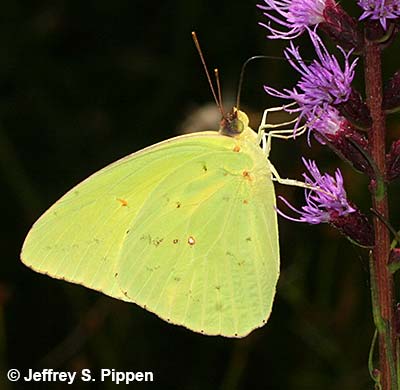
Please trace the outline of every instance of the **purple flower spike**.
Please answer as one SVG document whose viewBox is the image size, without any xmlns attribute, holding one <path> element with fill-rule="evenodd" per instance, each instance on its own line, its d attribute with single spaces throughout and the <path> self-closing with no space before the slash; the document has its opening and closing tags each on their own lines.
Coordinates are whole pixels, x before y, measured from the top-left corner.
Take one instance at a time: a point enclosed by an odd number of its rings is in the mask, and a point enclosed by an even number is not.
<svg viewBox="0 0 400 390">
<path fill-rule="evenodd" d="M 285 55 L 294 69 L 300 73 L 301 77 L 296 87 L 291 90 L 285 89 L 281 92 L 269 86 L 264 86 L 265 91 L 271 95 L 280 98 L 294 101 L 298 104 L 298 108 L 290 109 L 291 112 L 300 112 L 299 121 L 305 116 L 314 115 L 315 110 L 325 109 L 330 105 L 337 105 L 347 101 L 352 91 L 351 84 L 354 77 L 357 57 L 351 64 L 349 58 L 352 52 L 351 49 L 347 54 L 339 45 L 338 48 L 343 54 L 345 62 L 343 70 L 334 55 L 330 54 L 319 37 L 316 32 L 308 29 L 313 44 L 318 58 L 310 64 L 306 63 L 302 58 L 297 47 L 290 41 L 290 47 L 285 50 Z"/>
<path fill-rule="evenodd" d="M 364 11 L 358 20 L 362 20 L 368 18 L 372 20 L 379 20 L 380 23 L 385 32 L 387 28 L 387 19 L 396 19 L 400 17 L 400 0 L 359 0 L 358 4 Z"/>
<path fill-rule="evenodd" d="M 343 176 L 338 168 L 334 177 L 328 174 L 321 174 L 315 162 L 311 160 L 308 161 L 303 158 L 303 162 L 311 176 L 308 176 L 305 172 L 303 175 L 306 184 L 316 189 L 306 189 L 305 192 L 306 205 L 299 210 L 293 207 L 284 197 L 279 197 L 291 210 L 299 214 L 299 218 L 293 218 L 286 215 L 281 211 L 277 210 L 280 215 L 290 220 L 300 222 L 306 222 L 312 224 L 316 224 L 330 222 L 335 218 L 355 212 L 357 210 L 349 204 L 343 184 Z"/>
<path fill-rule="evenodd" d="M 283 27 L 286 31 L 277 29 L 270 26 L 270 22 L 267 24 L 259 23 L 271 32 L 267 37 L 271 39 L 294 39 L 303 33 L 306 27 L 310 26 L 314 26 L 324 21 L 324 17 L 323 13 L 326 5 L 327 0 L 263 0 L 267 5 L 258 5 L 259 8 L 265 11 L 264 15 L 272 21 Z"/>
</svg>

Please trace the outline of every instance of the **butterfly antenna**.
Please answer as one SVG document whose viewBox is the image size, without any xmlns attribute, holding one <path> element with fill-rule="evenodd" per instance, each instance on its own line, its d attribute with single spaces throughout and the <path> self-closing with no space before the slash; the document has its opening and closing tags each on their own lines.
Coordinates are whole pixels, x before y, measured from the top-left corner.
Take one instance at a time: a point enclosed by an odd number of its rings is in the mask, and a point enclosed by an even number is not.
<svg viewBox="0 0 400 390">
<path fill-rule="evenodd" d="M 218 98 L 219 104 L 221 108 L 222 113 L 225 112 L 223 105 L 222 94 L 222 90 L 220 82 L 219 71 L 216 67 L 214 70 L 217 86 Z"/>
<path fill-rule="evenodd" d="M 243 63 L 240 74 L 237 92 L 236 106 L 238 110 L 240 106 L 240 100 L 242 88 L 244 77 L 245 70 L 248 64 L 253 61 L 258 59 L 267 58 L 269 57 L 264 56 L 260 56 L 254 56 L 249 58 Z"/>
<path fill-rule="evenodd" d="M 236 107 L 239 109 L 242 87 L 244 79 L 245 70 L 248 64 L 253 61 L 255 60 L 262 59 L 270 59 L 287 61 L 287 58 L 276 56 L 259 55 L 248 58 L 242 65 L 238 86 L 237 93 Z M 312 61 L 305 60 L 303 60 L 298 62 L 303 62 L 307 63 Z"/>
<path fill-rule="evenodd" d="M 221 113 L 221 114 L 224 118 L 224 112 L 221 105 L 221 102 L 219 101 L 212 82 L 203 54 L 196 34 L 193 30 L 192 35 L 192 37 L 195 45 L 200 57 L 203 67 L 205 71 L 208 82 L 213 96 L 218 108 Z"/>
</svg>

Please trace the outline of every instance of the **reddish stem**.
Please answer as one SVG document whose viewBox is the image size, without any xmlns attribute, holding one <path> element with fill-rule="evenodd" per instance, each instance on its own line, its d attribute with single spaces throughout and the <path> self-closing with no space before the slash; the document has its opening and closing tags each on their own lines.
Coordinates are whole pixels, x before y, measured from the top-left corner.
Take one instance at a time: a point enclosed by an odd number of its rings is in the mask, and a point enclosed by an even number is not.
<svg viewBox="0 0 400 390">
<path fill-rule="evenodd" d="M 373 262 L 375 270 L 380 315 L 388 326 L 390 333 L 391 346 L 386 344 L 385 335 L 381 333 L 379 335 L 379 369 L 381 373 L 381 378 L 382 390 L 391 390 L 393 384 L 391 379 L 388 355 L 388 347 L 394 352 L 395 342 L 395 337 L 393 293 L 393 278 L 387 267 L 390 249 L 390 238 L 388 230 L 381 220 L 375 217 L 374 220 L 374 227 L 375 245 L 373 251 Z M 385 150 L 386 127 L 385 122 L 385 114 L 382 109 L 382 87 L 381 50 L 378 43 L 366 40 L 365 45 L 365 78 L 367 102 L 372 120 L 372 125 L 369 135 L 371 154 L 382 177 L 384 177 L 386 171 Z M 379 178 L 371 183 L 373 208 L 382 216 L 387 220 L 389 219 L 388 206 L 388 201 L 385 182 L 380 189 L 376 188 Z"/>
</svg>

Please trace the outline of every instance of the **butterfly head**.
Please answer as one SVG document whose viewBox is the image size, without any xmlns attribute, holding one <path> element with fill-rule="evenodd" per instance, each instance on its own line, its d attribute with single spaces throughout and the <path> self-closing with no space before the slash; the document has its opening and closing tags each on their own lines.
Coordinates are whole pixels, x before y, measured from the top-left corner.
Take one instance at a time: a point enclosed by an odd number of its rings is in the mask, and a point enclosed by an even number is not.
<svg viewBox="0 0 400 390">
<path fill-rule="evenodd" d="M 226 136 L 235 137 L 239 136 L 247 129 L 249 124 L 249 120 L 247 116 L 244 112 L 239 110 L 235 106 L 232 111 L 224 116 L 221 121 L 220 126 L 219 133 Z"/>
</svg>

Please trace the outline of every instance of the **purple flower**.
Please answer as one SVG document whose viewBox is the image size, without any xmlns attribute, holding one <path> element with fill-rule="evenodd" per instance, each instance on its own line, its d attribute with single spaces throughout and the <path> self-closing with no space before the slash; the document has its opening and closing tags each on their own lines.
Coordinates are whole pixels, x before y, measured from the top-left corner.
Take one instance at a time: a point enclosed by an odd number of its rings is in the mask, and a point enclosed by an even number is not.
<svg viewBox="0 0 400 390">
<path fill-rule="evenodd" d="M 342 52 L 345 61 L 343 69 L 334 55 L 330 54 L 316 32 L 308 29 L 313 44 L 319 60 L 313 60 L 310 65 L 304 61 L 299 52 L 299 48 L 294 46 L 293 42 L 290 42 L 290 47 L 285 50 L 285 55 L 294 69 L 300 73 L 301 77 L 296 87 L 291 90 L 286 88 L 281 92 L 269 86 L 264 86 L 265 91 L 271 95 L 283 99 L 291 100 L 296 102 L 298 107 L 287 109 L 288 112 L 298 112 L 300 113 L 296 128 L 303 117 L 309 118 L 314 115 L 316 111 L 324 110 L 330 105 L 337 105 L 347 101 L 352 91 L 351 84 L 353 80 L 357 61 L 357 57 L 351 64 L 349 58 L 352 52 L 351 49 L 347 54 L 339 45 L 338 48 Z"/>
<path fill-rule="evenodd" d="M 298 219 L 291 217 L 278 210 L 277 211 L 280 215 L 292 221 L 301 222 L 306 222 L 312 224 L 317 224 L 327 222 L 331 223 L 335 219 L 345 216 L 357 210 L 349 204 L 343 184 L 343 176 L 338 168 L 334 177 L 328 174 L 321 174 L 315 162 L 311 160 L 307 161 L 303 157 L 303 162 L 309 172 L 310 176 L 304 172 L 303 176 L 306 184 L 313 188 L 305 189 L 305 195 L 306 205 L 302 206 L 301 210 L 297 209 L 290 204 L 284 197 L 279 197 L 290 209 L 299 215 Z"/>
<path fill-rule="evenodd" d="M 387 28 L 387 19 L 396 19 L 400 17 L 400 0 L 359 0 L 358 4 L 364 11 L 358 20 L 362 20 L 368 18 L 372 20 L 379 20 L 382 27 L 385 31 Z"/>
<path fill-rule="evenodd" d="M 306 126 L 309 130 L 309 132 L 315 132 L 323 136 L 323 138 L 328 138 L 330 139 L 335 136 L 343 129 L 343 125 L 347 122 L 345 118 L 341 115 L 337 109 L 332 106 L 326 106 L 325 109 L 318 107 L 315 109 L 313 113 L 308 113 L 306 122 Z M 324 140 L 317 137 L 317 139 L 321 144 L 325 144 Z"/>
<path fill-rule="evenodd" d="M 291 39 L 295 38 L 303 33 L 306 27 L 310 26 L 314 26 L 324 21 L 324 17 L 323 12 L 326 6 L 327 0 L 263 0 L 267 5 L 258 5 L 259 8 L 265 11 L 264 15 L 272 21 L 283 27 L 286 31 L 277 29 L 270 26 L 270 22 L 267 23 L 269 24 L 259 23 L 270 31 L 269 39 Z"/>
<path fill-rule="evenodd" d="M 320 144 L 324 145 L 326 144 L 325 140 L 328 139 L 330 140 L 337 136 L 343 129 L 347 127 L 347 121 L 335 107 L 329 105 L 324 108 L 318 106 L 314 108 L 314 110 L 304 112 L 305 125 L 301 128 L 307 129 L 307 137 L 308 145 L 311 146 L 310 140 L 310 136 L 311 132 Z"/>
<path fill-rule="evenodd" d="M 313 188 L 305 190 L 306 205 L 302 206 L 301 210 L 294 208 L 284 197 L 279 197 L 291 210 L 300 216 L 296 219 L 285 214 L 280 210 L 276 209 L 280 215 L 292 221 L 301 222 L 306 222 L 311 224 L 328 223 L 336 228 L 351 241 L 359 246 L 371 248 L 374 244 L 374 236 L 371 224 L 367 217 L 359 211 L 357 207 L 347 200 L 346 193 L 343 186 L 343 178 L 339 169 L 336 170 L 335 177 L 328 174 L 321 174 L 315 162 L 310 160 L 306 161 L 303 157 L 303 162 L 311 175 L 303 174 L 306 184 Z"/>
</svg>

